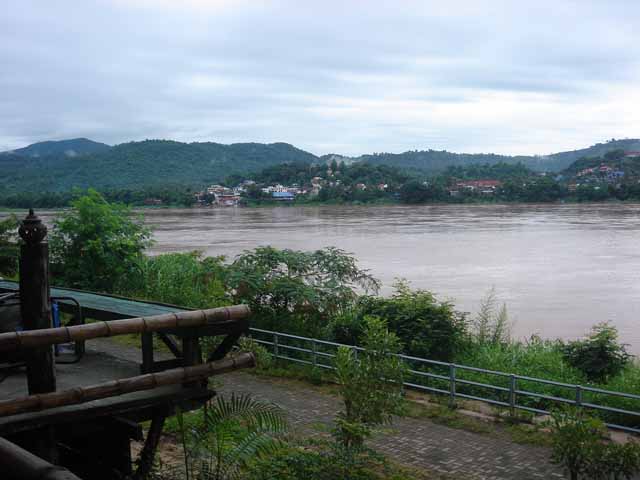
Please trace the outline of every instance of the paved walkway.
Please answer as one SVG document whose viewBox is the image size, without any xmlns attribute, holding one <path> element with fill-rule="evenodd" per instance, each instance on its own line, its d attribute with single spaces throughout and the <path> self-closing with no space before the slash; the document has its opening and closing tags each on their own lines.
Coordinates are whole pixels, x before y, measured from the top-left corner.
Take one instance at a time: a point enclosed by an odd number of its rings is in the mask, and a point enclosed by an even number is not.
<svg viewBox="0 0 640 480">
<path fill-rule="evenodd" d="M 404 465 L 462 479 L 553 479 L 564 478 L 559 469 L 549 463 L 550 451 L 545 448 L 516 444 L 499 434 L 483 435 L 436 424 L 426 419 L 401 418 L 396 420 L 388 433 L 382 434 L 372 440 L 369 444 L 390 458 Z M 215 378 L 223 385 L 217 389 L 221 393 L 248 393 L 257 398 L 275 403 L 287 411 L 294 432 L 306 435 L 318 434 L 319 427 L 329 425 L 335 413 L 340 410 L 341 406 L 338 398 L 301 383 L 280 379 L 255 376 L 244 372 L 235 372 Z"/>
</svg>

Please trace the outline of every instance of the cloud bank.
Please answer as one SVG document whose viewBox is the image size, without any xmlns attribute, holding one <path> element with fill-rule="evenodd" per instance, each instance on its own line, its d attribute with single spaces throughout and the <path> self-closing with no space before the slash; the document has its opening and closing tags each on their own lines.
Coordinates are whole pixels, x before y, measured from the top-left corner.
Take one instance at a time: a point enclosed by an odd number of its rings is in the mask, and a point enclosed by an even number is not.
<svg viewBox="0 0 640 480">
<path fill-rule="evenodd" d="M 607 138 L 640 137 L 640 1 L 484 1 L 346 1 L 117 0 L 55 1 L 7 0 L 0 14 L 0 150 L 20 147 L 36 141 L 84 136 L 111 144 L 148 138 L 170 138 L 182 141 L 261 142 L 285 141 L 318 154 L 333 152 L 351 154 L 431 148 L 456 151 L 537 154 L 582 147 Z"/>
</svg>

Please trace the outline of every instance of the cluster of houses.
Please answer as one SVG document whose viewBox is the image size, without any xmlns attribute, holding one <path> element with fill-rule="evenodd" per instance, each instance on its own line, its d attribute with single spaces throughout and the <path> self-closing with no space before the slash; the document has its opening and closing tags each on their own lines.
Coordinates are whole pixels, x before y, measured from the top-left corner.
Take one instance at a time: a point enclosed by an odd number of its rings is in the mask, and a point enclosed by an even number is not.
<svg viewBox="0 0 640 480">
<path fill-rule="evenodd" d="M 603 183 L 616 184 L 620 182 L 625 175 L 624 171 L 615 169 L 602 163 L 600 166 L 583 169 L 576 174 L 576 179 L 568 184 L 568 190 L 571 192 L 575 192 L 580 185 L 587 184 L 598 184 Z M 636 152 L 628 152 L 632 154 Z M 640 153 L 638 155 L 640 158 Z"/>
<path fill-rule="evenodd" d="M 453 186 L 449 188 L 449 196 L 458 196 L 463 192 L 485 195 L 493 195 L 502 184 L 502 182 L 498 180 L 472 180 L 468 181 L 462 181 L 456 182 Z"/>
<path fill-rule="evenodd" d="M 251 180 L 246 180 L 235 187 L 231 188 L 220 185 L 212 185 L 205 190 L 195 194 L 195 200 L 196 204 L 203 205 L 235 206 L 240 204 L 248 189 L 257 183 Z M 312 183 L 310 188 L 304 188 L 295 183 L 290 186 L 286 186 L 281 184 L 270 185 L 260 188 L 261 192 L 275 200 L 280 201 L 293 201 L 298 195 L 317 194 L 322 187 L 320 182 L 320 178 L 316 177 Z"/>
</svg>

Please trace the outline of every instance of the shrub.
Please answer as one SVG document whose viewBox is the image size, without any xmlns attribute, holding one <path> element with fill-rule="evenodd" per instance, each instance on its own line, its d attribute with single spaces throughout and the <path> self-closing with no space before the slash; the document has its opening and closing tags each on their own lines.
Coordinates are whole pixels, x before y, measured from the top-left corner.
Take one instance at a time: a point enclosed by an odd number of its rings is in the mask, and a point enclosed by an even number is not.
<svg viewBox="0 0 640 480">
<path fill-rule="evenodd" d="M 640 444 L 632 441 L 622 445 L 606 441 L 607 431 L 602 421 L 588 416 L 581 410 L 567 407 L 553 412 L 550 423 L 552 434 L 552 462 L 563 466 L 572 480 L 576 480 L 581 477 L 594 480 L 602 480 L 626 478 L 633 478 L 640 470 Z"/>
<path fill-rule="evenodd" d="M 618 343 L 618 333 L 616 328 L 607 323 L 600 323 L 593 327 L 590 334 L 584 339 L 570 342 L 562 347 L 564 357 L 569 364 L 582 371 L 590 381 L 603 381 L 621 372 L 630 359 L 630 355 L 626 351 L 625 345 Z"/>
<path fill-rule="evenodd" d="M 120 290 L 123 294 L 191 308 L 210 308 L 229 304 L 229 300 L 225 294 L 224 279 L 225 267 L 222 263 L 224 257 L 203 257 L 198 251 L 188 253 L 172 253 L 144 258 L 140 263 L 140 274 L 128 279 L 126 283 L 120 286 Z"/>
<path fill-rule="evenodd" d="M 341 250 L 332 247 L 310 252 L 284 250 L 268 247 L 260 247 L 242 254 L 230 265 L 227 280 L 227 286 L 236 301 L 248 303 L 251 307 L 258 325 L 267 328 L 315 337 L 319 336 L 325 330 L 330 318 L 352 305 L 358 297 L 356 289 L 377 292 L 379 282 L 357 266 L 356 259 Z"/>
<path fill-rule="evenodd" d="M 344 410 L 338 414 L 336 436 L 346 448 L 361 447 L 365 438 L 369 436 L 373 427 L 390 422 L 393 414 L 399 413 L 403 404 L 402 385 L 406 370 L 405 366 L 398 356 L 394 355 L 400 351 L 401 345 L 398 339 L 393 333 L 389 333 L 384 322 L 374 317 L 365 317 L 366 328 L 361 342 L 363 350 L 357 352 L 350 347 L 339 347 L 335 361 L 336 378 L 344 404 Z"/>
<path fill-rule="evenodd" d="M 380 317 L 386 321 L 390 331 L 394 332 L 404 344 L 404 353 L 423 358 L 445 361 L 452 361 L 456 354 L 463 350 L 467 342 L 467 321 L 465 315 L 455 310 L 452 303 L 446 302 L 438 302 L 432 293 L 421 290 L 411 290 L 406 283 L 400 282 L 395 285 L 396 290 L 391 298 L 363 297 L 359 304 L 363 314 Z"/>
<path fill-rule="evenodd" d="M 361 314 L 355 309 L 350 309 L 336 316 L 332 319 L 328 327 L 328 331 L 327 336 L 336 342 L 351 345 L 355 345 L 358 343 L 358 339 L 363 335 L 365 327 L 365 323 Z"/>
<path fill-rule="evenodd" d="M 242 336 L 238 342 L 238 346 L 241 351 L 251 352 L 254 354 L 256 361 L 256 369 L 259 371 L 266 371 L 270 369 L 273 364 L 273 357 L 265 347 L 250 337 Z"/>
<path fill-rule="evenodd" d="M 337 444 L 330 444 L 326 442 L 315 442 L 315 444 L 302 446 L 286 446 L 268 457 L 264 458 L 253 463 L 249 468 L 246 475 L 246 480 L 337 480 L 379 480 L 392 477 L 378 474 L 381 461 L 372 452 L 364 451 L 355 453 L 346 451 Z M 393 476 L 398 479 L 407 477 Z"/>
<path fill-rule="evenodd" d="M 56 282 L 68 286 L 100 291 L 113 292 L 120 283 L 140 274 L 140 266 L 145 248 L 150 245 L 150 232 L 142 223 L 142 219 L 133 219 L 129 208 L 120 204 L 109 204 L 98 191 L 89 189 L 86 194 L 74 200 L 70 211 L 64 213 L 55 220 L 50 240 L 52 271 Z"/>
</svg>

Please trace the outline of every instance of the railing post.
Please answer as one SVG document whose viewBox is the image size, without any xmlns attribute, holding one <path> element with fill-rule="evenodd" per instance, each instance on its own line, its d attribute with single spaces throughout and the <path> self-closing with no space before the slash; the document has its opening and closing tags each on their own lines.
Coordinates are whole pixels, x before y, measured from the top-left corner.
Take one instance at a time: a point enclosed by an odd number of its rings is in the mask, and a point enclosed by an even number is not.
<svg viewBox="0 0 640 480">
<path fill-rule="evenodd" d="M 312 362 L 314 369 L 317 365 L 317 346 L 315 340 L 316 339 L 312 339 Z"/>
<path fill-rule="evenodd" d="M 276 358 L 277 359 L 279 355 L 278 342 L 278 336 L 277 332 L 274 332 L 273 336 L 274 354 L 274 358 Z"/>
<path fill-rule="evenodd" d="M 577 407 L 581 407 L 582 405 L 582 388 L 580 385 L 576 385 L 575 394 L 575 403 Z"/>
<path fill-rule="evenodd" d="M 19 263 L 19 274 L 20 310 L 24 331 L 52 328 L 50 301 L 49 270 L 49 252 L 48 243 L 45 239 L 48 229 L 30 208 L 28 216 L 21 223 L 18 232 L 21 239 Z M 25 350 L 28 391 L 29 395 L 56 392 L 56 370 L 53 356 L 54 350 L 51 344 Z M 45 460 L 55 464 L 58 460 L 58 450 L 53 426 L 46 426 L 30 432 L 31 451 Z"/>
<path fill-rule="evenodd" d="M 455 364 L 449 364 L 449 375 L 450 389 L 449 408 L 455 408 L 456 402 L 455 404 L 456 386 L 456 375 Z"/>
<path fill-rule="evenodd" d="M 510 414 L 512 417 L 515 416 L 516 398 L 516 380 L 517 382 L 516 376 L 512 374 L 510 375 L 509 394 L 509 398 Z"/>
</svg>

